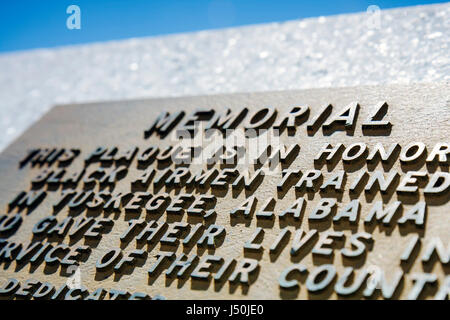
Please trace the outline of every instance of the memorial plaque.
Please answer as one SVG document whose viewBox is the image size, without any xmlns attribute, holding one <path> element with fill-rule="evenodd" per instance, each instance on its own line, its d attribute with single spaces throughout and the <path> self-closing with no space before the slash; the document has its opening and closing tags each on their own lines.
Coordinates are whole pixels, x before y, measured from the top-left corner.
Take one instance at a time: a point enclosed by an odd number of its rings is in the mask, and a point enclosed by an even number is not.
<svg viewBox="0 0 450 320">
<path fill-rule="evenodd" d="M 412 85 L 376 86 L 108 102 L 55 107 L 0 155 L 0 294 L 3 299 L 409 299 L 447 299 L 450 291 L 449 263 L 450 255 L 449 174 L 450 84 L 418 84 Z"/>
</svg>

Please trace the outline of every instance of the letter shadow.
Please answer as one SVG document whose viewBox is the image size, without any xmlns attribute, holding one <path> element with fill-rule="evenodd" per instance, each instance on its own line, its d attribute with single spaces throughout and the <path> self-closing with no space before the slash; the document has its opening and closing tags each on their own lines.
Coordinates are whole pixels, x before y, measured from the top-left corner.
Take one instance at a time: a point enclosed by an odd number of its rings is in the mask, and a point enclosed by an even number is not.
<svg viewBox="0 0 450 320">
<path fill-rule="evenodd" d="M 257 279 L 259 275 L 261 267 L 258 265 L 257 269 L 249 275 L 249 282 L 247 285 L 246 283 L 232 282 L 229 281 L 229 293 L 232 294 L 240 287 L 241 287 L 241 292 L 243 295 L 247 295 L 249 291 L 250 287 Z"/>
<path fill-rule="evenodd" d="M 300 285 L 295 287 L 287 289 L 285 288 L 281 288 L 280 286 L 280 298 L 284 300 L 293 300 L 297 298 L 300 291 Z M 297 272 L 291 276 L 290 277 L 291 279 L 296 280 L 303 285 L 306 282 L 307 274 L 302 272 L 302 273 Z"/>
</svg>

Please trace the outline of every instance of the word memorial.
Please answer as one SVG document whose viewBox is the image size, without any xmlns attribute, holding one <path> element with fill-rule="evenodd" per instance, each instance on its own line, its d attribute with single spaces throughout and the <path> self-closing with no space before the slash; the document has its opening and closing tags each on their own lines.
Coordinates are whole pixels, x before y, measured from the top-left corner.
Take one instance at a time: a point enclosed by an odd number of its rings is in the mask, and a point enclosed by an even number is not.
<svg viewBox="0 0 450 320">
<path fill-rule="evenodd" d="M 0 155 L 0 298 L 5 299 L 69 299 L 74 300 L 149 299 L 448 299 L 450 294 L 450 176 L 449 172 L 450 88 L 448 84 L 377 86 L 113 102 L 55 107 Z"/>
</svg>

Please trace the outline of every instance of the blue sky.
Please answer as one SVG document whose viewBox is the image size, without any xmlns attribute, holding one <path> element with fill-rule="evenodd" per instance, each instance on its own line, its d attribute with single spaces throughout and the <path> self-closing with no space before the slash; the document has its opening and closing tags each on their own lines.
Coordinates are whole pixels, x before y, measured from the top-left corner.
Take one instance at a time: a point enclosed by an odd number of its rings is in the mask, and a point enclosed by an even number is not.
<svg viewBox="0 0 450 320">
<path fill-rule="evenodd" d="M 278 0 L 274 1 L 260 0 L 119 0 L 0 0 L 0 52 L 94 42 L 128 38 L 159 35 L 271 22 L 365 11 L 369 5 L 376 5 L 383 9 L 423 4 L 437 3 L 446 1 L 407 0 L 391 1 L 378 0 L 366 1 L 359 0 L 341 1 L 320 0 L 308 1 Z M 73 3 L 81 8 L 81 29 L 69 30 L 66 26 L 66 21 L 69 16 L 66 12 L 66 8 Z"/>
</svg>

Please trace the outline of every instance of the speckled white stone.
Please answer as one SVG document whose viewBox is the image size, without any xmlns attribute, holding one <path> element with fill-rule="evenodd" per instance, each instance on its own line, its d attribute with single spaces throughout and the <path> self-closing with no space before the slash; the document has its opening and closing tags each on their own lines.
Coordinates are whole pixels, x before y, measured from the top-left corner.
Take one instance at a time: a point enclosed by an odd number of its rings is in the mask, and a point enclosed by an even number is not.
<svg viewBox="0 0 450 320">
<path fill-rule="evenodd" d="M 365 13 L 315 18 L 286 22 L 158 37 L 144 38 L 50 49 L 34 50 L 0 55 L 0 151 L 55 104 L 139 98 L 290 89 L 371 84 L 432 82 L 449 82 L 450 76 L 450 3 L 437 5 L 412 7 L 381 11 L 379 27 L 367 23 L 369 16 Z"/>
</svg>

